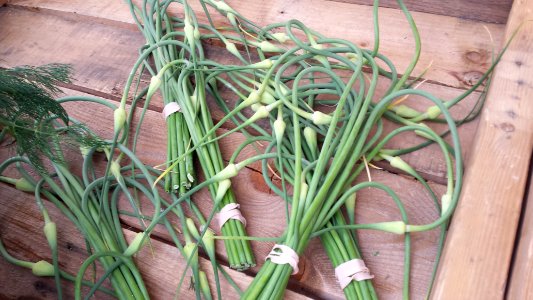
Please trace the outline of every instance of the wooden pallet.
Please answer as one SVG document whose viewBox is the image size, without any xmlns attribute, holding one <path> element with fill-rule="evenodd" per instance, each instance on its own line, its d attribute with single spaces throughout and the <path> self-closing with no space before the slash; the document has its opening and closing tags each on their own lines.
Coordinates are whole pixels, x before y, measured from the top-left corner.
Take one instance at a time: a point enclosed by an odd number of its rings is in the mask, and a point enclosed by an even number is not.
<svg viewBox="0 0 533 300">
<path fill-rule="evenodd" d="M 460 132 L 466 163 L 466 178 L 462 199 L 453 220 L 433 295 L 437 299 L 501 299 L 508 292 L 510 299 L 527 299 L 533 288 L 531 277 L 533 235 L 524 222 L 524 229 L 517 234 L 533 141 L 533 104 L 528 97 L 532 96 L 533 39 L 527 37 L 533 26 L 526 22 L 498 68 L 484 112 L 478 120 L 461 127 Z M 121 1 L 75 0 L 10 0 L 0 11 L 0 66 L 37 65 L 54 62 L 69 63 L 75 67 L 74 82 L 64 87 L 67 95 L 91 94 L 117 102 L 121 94 L 127 77 L 144 39 L 132 22 L 129 11 Z M 449 7 L 437 0 L 405 1 L 412 10 L 422 37 L 423 51 L 416 73 L 431 65 L 424 77 L 428 80 L 422 88 L 444 99 L 460 94 L 489 66 L 493 47 L 499 48 L 521 21 L 532 18 L 533 0 L 516 1 L 510 14 L 511 1 L 460 1 Z M 373 42 L 370 0 L 245 1 L 227 0 L 231 5 L 248 17 L 262 24 L 294 18 L 329 36 L 342 37 L 368 48 Z M 30 196 L 0 184 L 0 234 L 8 249 L 19 257 L 31 260 L 50 259 L 45 240 L 41 233 L 42 219 Z M 249 234 L 259 236 L 276 236 L 282 233 L 284 204 L 270 193 L 262 181 L 258 166 L 254 165 L 240 174 L 234 184 L 248 222 Z M 391 234 L 360 232 L 362 252 L 369 267 L 376 276 L 374 283 L 382 299 L 400 299 L 403 259 L 403 240 Z M 154 299 L 168 299 L 173 296 L 184 264 L 163 230 L 153 234 L 153 255 L 146 248 L 136 259 Z M 331 299 L 344 298 L 326 255 L 318 241 L 313 241 L 303 257 L 303 272 L 291 279 L 286 297 L 290 299 L 310 298 Z M 385 7 L 380 12 L 382 35 L 382 51 L 391 58 L 401 71 L 408 65 L 413 46 L 408 25 L 392 1 L 382 1 Z M 409 178 L 384 170 L 372 170 L 372 179 L 388 184 L 405 200 L 412 223 L 427 223 L 437 217 L 429 197 L 420 185 Z M 47 299 L 55 297 L 53 280 L 33 277 L 29 271 L 13 267 L 0 259 L 0 298 L 34 297 Z M 150 108 L 142 130 L 138 154 L 145 163 L 155 165 L 165 161 L 166 137 L 160 102 L 155 101 Z M 412 299 L 424 299 L 435 257 L 438 231 L 414 235 L 412 291 Z M 60 226 L 61 268 L 74 273 L 84 258 L 84 242 L 61 215 L 51 209 L 53 218 Z M 429 147 L 419 152 L 405 157 L 431 184 L 438 193 L 445 192 L 445 165 L 436 148 Z M 365 191 L 357 196 L 361 203 L 356 216 L 360 223 L 394 218 L 398 213 L 382 194 Z M 112 113 L 96 106 L 67 105 L 68 112 L 77 119 L 84 121 L 97 132 L 109 137 L 112 130 Z M 236 133 L 222 140 L 223 156 L 227 159 L 243 137 Z M 259 268 L 255 268 L 245 274 L 227 269 L 243 289 Z M 459 117 L 472 106 L 480 93 L 476 92 L 452 112 Z M 258 260 L 267 255 L 273 244 L 253 242 L 253 248 Z M 130 238 L 139 226 L 131 219 L 123 218 L 124 230 Z M 195 197 L 203 211 L 211 210 L 208 194 L 204 192 Z M 417 142 L 417 136 L 391 141 L 390 147 L 402 147 Z M 516 236 L 521 237 L 516 254 L 516 268 L 510 269 Z M 238 297 L 226 283 L 222 289 L 229 299 Z M 222 263 L 226 262 L 222 245 L 217 250 Z M 1 148 L 0 161 L 9 156 L 9 151 Z M 186 297 L 193 297 L 191 290 L 181 289 L 180 293 Z M 213 107 L 213 117 L 220 120 L 222 113 Z M 525 215 L 533 216 L 530 204 Z"/>
</svg>

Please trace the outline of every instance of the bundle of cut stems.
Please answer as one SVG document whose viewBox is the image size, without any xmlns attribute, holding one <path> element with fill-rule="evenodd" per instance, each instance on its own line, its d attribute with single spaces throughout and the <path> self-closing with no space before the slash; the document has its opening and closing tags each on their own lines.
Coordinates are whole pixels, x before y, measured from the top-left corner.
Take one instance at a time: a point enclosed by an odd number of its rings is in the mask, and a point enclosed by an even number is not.
<svg viewBox="0 0 533 300">
<path fill-rule="evenodd" d="M 201 144 L 215 137 L 211 116 L 206 100 L 206 88 L 207 82 L 199 64 L 204 58 L 204 52 L 200 40 L 198 28 L 194 14 L 188 5 L 184 2 L 185 18 L 176 22 L 170 19 L 165 10 L 169 7 L 170 1 L 145 1 L 141 8 L 137 7 L 130 1 L 132 15 L 150 44 L 143 52 L 132 72 L 133 75 L 141 62 L 145 62 L 152 55 L 156 64 L 156 71 L 153 75 L 147 97 L 147 104 L 158 87 L 162 90 L 165 103 L 174 102 L 179 105 L 181 112 L 171 114 L 167 119 L 168 127 L 168 162 L 169 166 L 164 173 L 171 178 L 172 185 L 183 195 L 184 191 L 183 186 L 189 187 L 193 180 L 192 161 L 190 149 L 194 146 L 201 167 L 205 178 L 210 178 L 223 169 L 224 165 L 217 142 Z M 240 270 L 245 270 L 256 265 L 248 240 L 227 240 L 225 244 L 229 262 L 231 267 Z M 246 236 L 244 225 L 238 220 L 230 219 L 222 226 L 221 231 L 223 235 L 234 236 Z M 234 194 L 230 188 L 216 209 L 220 209 L 229 204 L 237 202 Z M 208 187 L 214 200 L 219 183 L 215 183 Z M 184 32 L 174 31 L 174 28 L 183 28 Z M 128 86 L 124 94 L 128 95 Z M 179 177 L 177 181 L 172 178 Z M 189 71 L 184 71 L 187 66 Z"/>
<path fill-rule="evenodd" d="M 144 66 L 154 78 L 157 78 L 163 100 L 165 106 L 176 102 L 178 96 L 174 88 L 169 85 L 169 80 L 179 69 L 179 65 L 174 66 L 166 65 L 166 62 L 177 61 L 185 62 L 185 52 L 180 50 L 175 44 L 170 44 L 164 46 L 158 47 L 147 56 L 144 60 Z M 172 34 L 173 30 L 172 24 L 168 20 L 167 14 L 161 13 L 159 6 L 152 3 L 146 3 L 141 12 L 142 23 L 139 19 L 137 25 L 145 37 L 147 42 L 143 49 L 151 47 L 164 40 L 167 34 Z M 169 162 L 173 162 L 179 157 L 183 155 L 185 151 L 189 146 L 190 136 L 183 115 L 180 111 L 165 116 L 167 125 L 167 157 Z M 183 188 L 188 189 L 195 182 L 195 177 L 192 154 L 188 154 L 172 168 L 166 177 L 169 177 L 165 181 L 165 188 L 167 192 L 180 192 Z M 148 98 L 152 97 L 155 89 L 148 90 Z M 154 71 L 149 61 L 153 61 L 155 67 Z M 168 72 L 159 72 L 163 69 L 169 69 Z M 147 5 L 151 5 L 151 10 L 147 11 Z M 130 7 L 134 10 L 136 9 L 130 2 Z M 157 72 L 160 77 L 155 77 Z M 163 28 L 163 24 L 169 25 Z M 167 163 L 168 168 L 171 163 Z M 149 104 L 149 100 L 145 103 Z"/>
</svg>

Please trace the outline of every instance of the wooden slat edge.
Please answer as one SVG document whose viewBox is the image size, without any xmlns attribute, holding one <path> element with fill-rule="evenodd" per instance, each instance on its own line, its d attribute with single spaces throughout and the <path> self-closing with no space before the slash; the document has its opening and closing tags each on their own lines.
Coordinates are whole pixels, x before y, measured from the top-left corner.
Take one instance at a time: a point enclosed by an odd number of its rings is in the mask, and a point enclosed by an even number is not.
<svg viewBox="0 0 533 300">
<path fill-rule="evenodd" d="M 522 216 L 522 222 L 520 231 L 518 237 L 518 245 L 515 249 L 514 259 L 509 279 L 506 299 L 533 299 L 533 170 L 531 170 L 529 183 L 528 186 L 529 192 L 524 201 L 525 212 Z"/>
<path fill-rule="evenodd" d="M 512 5 L 513 0 L 470 0 L 448 1 L 420 0 L 404 0 L 405 5 L 412 11 L 420 12 L 453 17 L 457 17 L 463 19 L 490 23 L 505 24 Z M 340 2 L 368 5 L 373 5 L 373 0 L 327 0 L 325 1 Z M 390 8 L 398 8 L 397 0 L 383 0 L 379 2 L 379 6 Z"/>
<path fill-rule="evenodd" d="M 501 63 L 497 68 L 485 107 L 482 113 L 474 147 L 473 155 L 467 168 L 462 196 L 453 220 L 433 292 L 433 299 L 502 299 L 504 294 L 528 171 L 528 164 L 533 146 L 533 78 L 533 41 L 530 37 L 533 30 L 533 23 L 527 22 L 523 26 L 509 48 Z M 533 0 L 516 0 L 513 6 L 506 31 L 506 39 L 510 38 L 519 25 L 533 16 Z"/>
</svg>

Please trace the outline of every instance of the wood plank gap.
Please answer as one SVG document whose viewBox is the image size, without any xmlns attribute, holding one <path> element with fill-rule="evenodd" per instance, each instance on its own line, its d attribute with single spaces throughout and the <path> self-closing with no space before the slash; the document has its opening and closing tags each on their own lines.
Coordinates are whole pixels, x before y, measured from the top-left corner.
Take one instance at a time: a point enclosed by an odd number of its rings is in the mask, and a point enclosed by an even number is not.
<svg viewBox="0 0 533 300">
<path fill-rule="evenodd" d="M 112 101 L 119 102 L 121 101 L 121 97 L 94 89 L 80 85 L 71 83 L 67 84 L 58 82 L 57 85 L 61 87 L 69 89 L 75 91 Z M 160 113 L 160 109 L 157 105 L 149 104 L 147 108 L 148 110 Z M 131 105 L 133 101 L 132 97 L 128 97 L 125 104 Z M 142 108 L 144 104 L 144 99 L 136 105 L 137 108 Z"/>
<path fill-rule="evenodd" d="M 446 2 L 426 1 L 415 0 L 413 1 L 404 1 L 410 12 L 411 11 L 449 17 L 455 17 L 467 20 L 492 24 L 506 24 L 508 16 L 513 0 L 497 0 L 489 1 L 485 0 L 479 1 L 456 1 L 450 2 L 453 7 L 446 7 Z M 358 5 L 373 6 L 372 0 L 324 0 L 324 1 L 344 3 L 348 3 Z M 380 1 L 380 7 L 387 8 L 398 9 L 398 6 L 395 0 Z M 491 7 L 485 2 L 499 3 L 501 7 Z M 432 2 L 443 6 L 440 8 L 431 6 Z M 484 11 L 480 11 L 480 8 L 485 9 Z M 467 2 L 468 4 L 460 3 L 462 2 Z M 471 9 L 478 9 L 474 11 Z"/>
<path fill-rule="evenodd" d="M 69 83 L 68 84 L 59 82 L 58 81 L 57 86 L 58 86 L 76 91 L 98 97 L 119 102 L 121 99 L 120 97 L 104 92 L 100 91 L 87 87 L 75 84 Z M 128 104 L 131 104 L 131 99 L 130 99 Z"/>
<path fill-rule="evenodd" d="M 533 299 L 533 252 L 530 250 L 533 249 L 533 159 L 530 159 L 528 183 L 523 202 L 521 215 L 516 237 L 510 272 L 507 280 L 506 293 L 506 299 Z"/>
</svg>

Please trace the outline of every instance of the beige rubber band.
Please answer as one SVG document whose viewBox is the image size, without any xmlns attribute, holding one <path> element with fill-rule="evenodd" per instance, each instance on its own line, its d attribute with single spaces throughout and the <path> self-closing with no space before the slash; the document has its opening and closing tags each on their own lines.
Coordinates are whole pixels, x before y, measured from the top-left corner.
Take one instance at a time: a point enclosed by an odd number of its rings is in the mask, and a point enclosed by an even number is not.
<svg viewBox="0 0 533 300">
<path fill-rule="evenodd" d="M 364 261 L 360 259 L 354 259 L 347 262 L 341 264 L 335 268 L 335 274 L 338 281 L 342 289 L 349 285 L 351 281 L 359 281 L 366 280 L 374 278 L 370 273 L 369 269 L 365 265 Z"/>
<path fill-rule="evenodd" d="M 181 107 L 175 102 L 171 102 L 167 104 L 166 104 L 162 112 L 164 116 L 165 120 L 172 114 L 177 112 L 181 111 Z"/>
<path fill-rule="evenodd" d="M 299 270 L 298 266 L 299 258 L 296 252 L 288 246 L 276 244 L 273 248 L 269 254 L 264 260 L 270 259 L 272 263 L 279 264 L 289 264 L 293 270 L 292 275 L 297 274 Z"/>
<path fill-rule="evenodd" d="M 217 222 L 217 224 L 220 230 L 221 230 L 222 227 L 228 220 L 233 219 L 240 221 L 245 227 L 246 225 L 246 221 L 245 219 L 242 215 L 239 209 L 240 205 L 236 203 L 230 203 L 223 207 L 220 211 L 216 216 Z"/>
</svg>

